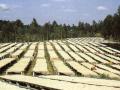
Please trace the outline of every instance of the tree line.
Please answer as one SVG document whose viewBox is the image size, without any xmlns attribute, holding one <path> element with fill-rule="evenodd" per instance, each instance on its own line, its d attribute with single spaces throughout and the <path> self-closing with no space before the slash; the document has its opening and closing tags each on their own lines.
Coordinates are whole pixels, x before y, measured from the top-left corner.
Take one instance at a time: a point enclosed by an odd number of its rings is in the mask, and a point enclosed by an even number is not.
<svg viewBox="0 0 120 90">
<path fill-rule="evenodd" d="M 36 19 L 34 17 L 32 21 L 29 25 L 24 25 L 24 23 L 19 19 L 15 21 L 12 21 L 0 20 L 0 42 L 19 42 L 32 41 L 36 41 L 53 40 L 69 38 L 86 37 L 103 37 L 103 38 L 112 40 L 116 41 L 120 41 L 120 6 L 117 11 L 114 15 L 107 15 L 106 18 L 102 21 L 97 22 L 95 21 L 94 20 L 92 24 L 81 22 L 79 22 L 78 25 L 74 25 L 59 24 L 55 21 L 51 22 L 53 23 L 48 22 L 43 25 L 40 25 L 38 24 Z"/>
</svg>

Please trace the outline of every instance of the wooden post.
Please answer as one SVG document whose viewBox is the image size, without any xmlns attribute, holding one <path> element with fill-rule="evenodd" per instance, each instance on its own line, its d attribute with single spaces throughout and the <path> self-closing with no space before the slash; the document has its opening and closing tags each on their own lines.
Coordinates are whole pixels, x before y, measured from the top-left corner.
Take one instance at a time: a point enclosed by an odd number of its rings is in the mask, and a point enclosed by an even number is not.
<svg viewBox="0 0 120 90">
<path fill-rule="evenodd" d="M 35 72 L 33 72 L 33 76 L 35 76 Z"/>
</svg>

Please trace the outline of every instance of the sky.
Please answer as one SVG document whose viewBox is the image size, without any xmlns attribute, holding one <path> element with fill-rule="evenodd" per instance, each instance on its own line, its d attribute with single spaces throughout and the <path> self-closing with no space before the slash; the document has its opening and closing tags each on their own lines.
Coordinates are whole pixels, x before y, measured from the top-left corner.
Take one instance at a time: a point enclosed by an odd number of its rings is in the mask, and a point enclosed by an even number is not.
<svg viewBox="0 0 120 90">
<path fill-rule="evenodd" d="M 0 19 L 3 20 L 13 20 L 20 19 L 26 24 L 30 24 L 33 18 L 36 18 L 38 23 L 42 25 L 43 24 L 46 22 L 50 21 L 51 22 L 55 20 L 60 24 L 64 24 L 64 23 L 72 25 L 72 24 L 76 24 L 77 25 L 79 21 L 85 22 L 92 23 L 93 20 L 97 21 L 102 20 L 109 14 L 113 15 L 116 11 L 117 12 L 118 7 L 120 4 L 120 0 L 0 0 Z"/>
</svg>

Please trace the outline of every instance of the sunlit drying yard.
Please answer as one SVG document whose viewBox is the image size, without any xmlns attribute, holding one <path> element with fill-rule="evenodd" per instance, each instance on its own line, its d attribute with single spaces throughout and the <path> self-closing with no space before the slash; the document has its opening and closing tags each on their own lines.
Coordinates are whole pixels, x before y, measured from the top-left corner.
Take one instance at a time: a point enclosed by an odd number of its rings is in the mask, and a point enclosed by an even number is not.
<svg viewBox="0 0 120 90">
<path fill-rule="evenodd" d="M 0 90 L 120 90 L 120 0 L 0 0 Z"/>
<path fill-rule="evenodd" d="M 43 42 L 37 42 L 15 43 L 0 43 L 0 90 L 4 90 L 1 88 L 11 88 L 15 90 L 34 89 L 32 90 L 43 89 L 43 90 L 50 89 L 54 90 L 63 89 L 78 90 L 76 89 L 81 88 L 83 90 L 87 90 L 91 87 L 91 90 L 99 90 L 103 89 L 110 90 L 120 90 L 120 51 L 109 46 L 106 43 L 110 42 L 99 37 L 82 37 L 80 38 L 68 38 L 64 40 L 51 40 Z"/>
</svg>

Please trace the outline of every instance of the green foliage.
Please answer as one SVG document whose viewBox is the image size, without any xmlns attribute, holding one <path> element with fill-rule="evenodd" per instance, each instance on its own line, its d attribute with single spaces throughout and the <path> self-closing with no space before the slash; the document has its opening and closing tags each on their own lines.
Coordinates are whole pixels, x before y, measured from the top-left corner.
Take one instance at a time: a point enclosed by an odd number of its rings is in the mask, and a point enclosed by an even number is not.
<svg viewBox="0 0 120 90">
<path fill-rule="evenodd" d="M 50 61 L 50 56 L 47 49 L 46 43 L 44 43 L 45 49 L 44 48 L 46 61 L 47 63 L 47 67 L 50 75 L 51 74 L 55 74 L 56 73 L 52 64 L 51 59 Z"/>
<path fill-rule="evenodd" d="M 24 25 L 21 20 L 12 21 L 8 21 L 0 20 L 0 42 L 15 42 L 34 41 L 40 41 L 49 40 L 62 39 L 60 40 L 67 38 L 71 38 L 84 37 L 95 37 L 93 36 L 101 37 L 105 37 L 103 38 L 117 41 L 120 41 L 120 7 L 119 7 L 117 12 L 113 15 L 109 15 L 102 21 L 98 21 L 100 22 L 93 21 L 92 25 L 91 25 L 88 23 L 79 22 L 78 25 L 74 25 L 74 23 L 72 26 L 64 24 L 62 26 L 60 23 L 60 25 L 55 21 L 53 21 L 53 23 L 48 22 L 41 26 L 38 24 L 36 19 L 34 17 L 30 25 Z"/>
<path fill-rule="evenodd" d="M 100 78 L 107 79 L 111 78 L 108 76 L 110 75 L 107 75 L 103 73 L 103 74 L 100 75 Z"/>
</svg>

